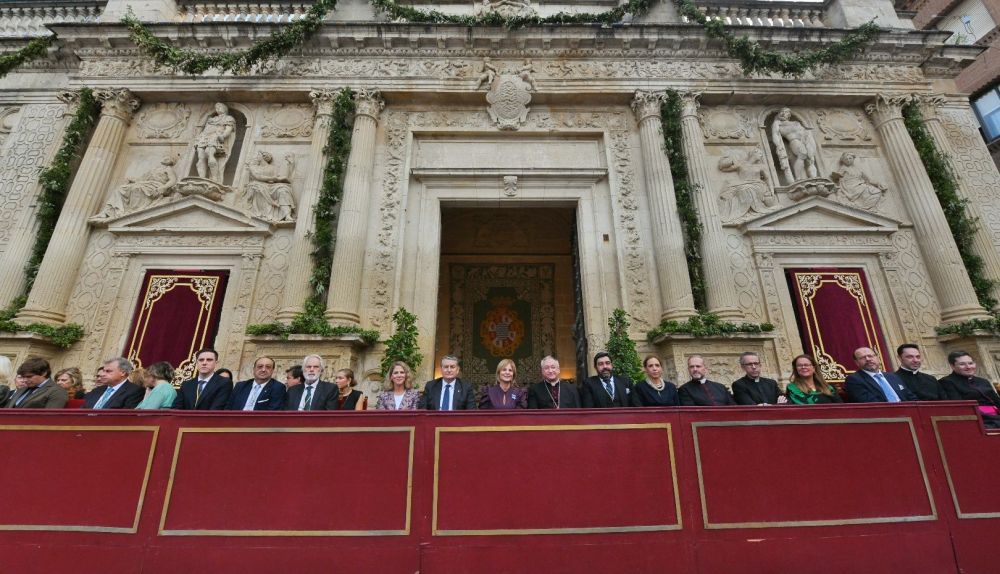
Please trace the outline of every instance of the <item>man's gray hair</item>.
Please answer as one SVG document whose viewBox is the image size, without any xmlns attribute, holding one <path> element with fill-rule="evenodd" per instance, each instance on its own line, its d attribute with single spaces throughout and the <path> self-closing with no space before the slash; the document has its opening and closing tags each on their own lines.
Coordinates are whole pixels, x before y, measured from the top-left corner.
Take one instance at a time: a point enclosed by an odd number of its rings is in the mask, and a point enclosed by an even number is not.
<svg viewBox="0 0 1000 574">
<path fill-rule="evenodd" d="M 316 354 L 309 354 L 303 358 L 302 364 L 304 368 L 306 363 L 309 359 L 314 358 L 319 359 L 321 370 L 325 370 L 325 361 L 320 355 Z"/>
<path fill-rule="evenodd" d="M 133 363 L 128 359 L 124 357 L 116 357 L 105 360 L 102 365 L 110 363 L 116 363 L 118 368 L 126 375 L 130 375 L 134 368 Z"/>
<path fill-rule="evenodd" d="M 554 356 L 550 355 L 546 355 L 546 356 L 542 358 L 540 362 L 540 366 L 544 367 L 544 364 L 549 361 L 555 362 L 555 363 L 558 367 L 560 364 L 558 360 Z"/>
<path fill-rule="evenodd" d="M 739 362 L 742 367 L 745 358 L 751 356 L 756 357 L 760 359 L 759 353 L 752 351 L 746 351 L 741 354 L 739 358 Z"/>
<path fill-rule="evenodd" d="M 459 358 L 453 355 L 444 355 L 441 360 L 441 362 L 442 366 L 445 361 L 453 361 L 460 364 Z"/>
</svg>

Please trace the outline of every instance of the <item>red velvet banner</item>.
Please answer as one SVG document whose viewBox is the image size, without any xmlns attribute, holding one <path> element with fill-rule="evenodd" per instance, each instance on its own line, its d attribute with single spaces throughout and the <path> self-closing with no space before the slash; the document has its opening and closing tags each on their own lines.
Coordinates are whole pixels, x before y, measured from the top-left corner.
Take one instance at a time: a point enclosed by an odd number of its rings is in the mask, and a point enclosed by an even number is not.
<svg viewBox="0 0 1000 574">
<path fill-rule="evenodd" d="M 132 326 L 124 355 L 138 366 L 146 366 L 159 361 L 167 361 L 177 369 L 175 379 L 179 381 L 194 375 L 193 354 L 200 348 L 211 345 L 217 332 L 228 275 L 228 271 L 186 271 L 148 270 L 145 276 L 139 298 L 136 304 Z"/>
<path fill-rule="evenodd" d="M 887 370 L 893 370 L 864 270 L 857 268 L 819 269 L 794 268 L 785 270 L 793 303 L 804 353 L 814 356 L 821 373 L 827 382 L 842 384 L 848 375 L 857 369 L 852 355 L 855 349 L 865 346 L 872 348 L 881 356 Z"/>
</svg>

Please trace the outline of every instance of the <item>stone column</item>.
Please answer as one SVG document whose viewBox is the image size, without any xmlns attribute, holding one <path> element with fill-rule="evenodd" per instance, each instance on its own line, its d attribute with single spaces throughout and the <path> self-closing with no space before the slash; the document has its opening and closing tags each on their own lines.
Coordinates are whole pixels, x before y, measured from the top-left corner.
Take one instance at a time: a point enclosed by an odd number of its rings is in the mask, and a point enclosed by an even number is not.
<svg viewBox="0 0 1000 574">
<path fill-rule="evenodd" d="M 95 95 L 102 104 L 101 115 L 68 194 L 26 304 L 17 317 L 21 321 L 59 325 L 65 321 L 65 310 L 77 277 L 79 266 L 85 252 L 89 235 L 88 220 L 103 204 L 116 160 L 124 140 L 128 124 L 133 113 L 141 102 L 127 89 L 98 90 Z"/>
<path fill-rule="evenodd" d="M 328 294 L 326 317 L 332 322 L 344 324 L 360 324 L 360 301 L 362 272 L 366 243 L 370 188 L 374 163 L 375 142 L 378 116 L 385 104 L 378 90 L 362 88 L 355 93 L 356 113 L 338 223 L 330 286 Z"/>
<path fill-rule="evenodd" d="M 309 93 L 316 109 L 308 165 L 313 166 L 304 183 L 298 205 L 294 235 L 289 257 L 289 266 L 286 279 L 281 308 L 277 315 L 277 321 L 290 322 L 296 314 L 304 310 L 304 302 L 312 294 L 312 287 L 309 282 L 313 267 L 311 258 L 312 244 L 309 237 L 315 226 L 315 217 L 314 210 L 323 181 L 326 159 L 324 152 L 330 133 L 334 102 L 338 92 L 330 90 L 316 90 Z"/>
<path fill-rule="evenodd" d="M 677 208 L 669 162 L 663 150 L 664 146 L 660 108 L 665 98 L 664 92 L 646 92 L 641 90 L 636 93 L 631 105 L 638 122 L 643 165 L 652 226 L 651 232 L 663 310 L 661 320 L 683 320 L 696 314 L 684 249 L 684 239 Z"/>
<path fill-rule="evenodd" d="M 979 222 L 971 247 L 973 253 L 982 259 L 985 277 L 995 283 L 991 294 L 1000 301 L 1000 257 L 989 230 L 982 222 L 986 221 L 985 215 L 980 208 L 980 204 L 976 199 L 976 192 L 970 188 L 969 182 L 963 175 L 963 171 L 955 160 L 955 155 L 939 116 L 937 110 L 947 102 L 942 95 L 935 96 L 917 96 L 916 101 L 920 109 L 924 125 L 931 136 L 937 149 L 946 159 L 955 177 L 959 193 L 962 198 L 969 200 L 966 209 L 969 216 Z M 965 107 L 969 105 L 966 99 Z"/>
<path fill-rule="evenodd" d="M 703 265 L 707 310 L 726 320 L 736 321 L 743 320 L 744 316 L 739 307 L 732 273 L 727 254 L 726 235 L 722 227 L 715 196 L 711 189 L 711 181 L 705 159 L 704 137 L 698 115 L 700 93 L 685 93 L 681 95 L 682 101 L 681 123 L 683 148 L 687 162 L 689 178 L 702 229 L 702 241 L 700 247 Z"/>
<path fill-rule="evenodd" d="M 901 108 L 908 100 L 908 96 L 888 96 L 878 95 L 875 102 L 866 106 L 883 141 L 890 164 L 914 225 L 914 230 L 934 289 L 941 307 L 941 321 L 947 323 L 989 317 L 979 303 L 952 236 L 946 219 L 918 153 L 907 131 L 902 118 Z"/>
</svg>

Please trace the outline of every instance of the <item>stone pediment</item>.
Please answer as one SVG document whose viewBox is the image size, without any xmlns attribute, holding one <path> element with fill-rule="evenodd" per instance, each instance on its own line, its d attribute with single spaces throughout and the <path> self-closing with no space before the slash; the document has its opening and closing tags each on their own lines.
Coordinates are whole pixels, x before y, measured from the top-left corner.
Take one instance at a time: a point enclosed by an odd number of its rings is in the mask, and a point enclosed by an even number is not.
<svg viewBox="0 0 1000 574">
<path fill-rule="evenodd" d="M 199 196 L 190 196 L 164 204 L 150 206 L 141 210 L 115 218 L 102 220 L 91 219 L 94 225 L 106 225 L 109 231 L 116 234 L 145 233 L 237 234 L 268 235 L 272 233 L 273 225 L 266 221 L 246 215 L 244 212 Z"/>
<path fill-rule="evenodd" d="M 756 217 L 741 224 L 740 228 L 745 234 L 780 233 L 808 234 L 827 233 L 867 233 L 890 234 L 898 230 L 901 224 L 899 221 L 819 197 L 815 197 Z"/>
</svg>

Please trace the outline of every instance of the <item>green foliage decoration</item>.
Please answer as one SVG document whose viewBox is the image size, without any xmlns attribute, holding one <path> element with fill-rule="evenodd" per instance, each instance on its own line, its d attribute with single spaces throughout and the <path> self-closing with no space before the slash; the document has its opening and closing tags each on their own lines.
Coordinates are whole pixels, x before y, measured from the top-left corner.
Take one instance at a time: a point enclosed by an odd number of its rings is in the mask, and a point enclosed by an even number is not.
<svg viewBox="0 0 1000 574">
<path fill-rule="evenodd" d="M 606 345 L 606 351 L 610 355 L 615 371 L 626 375 L 634 382 L 642 381 L 645 377 L 641 359 L 638 354 L 635 343 L 629 336 L 628 330 L 630 323 L 627 313 L 622 308 L 615 308 L 608 321 L 609 335 Z"/>
<path fill-rule="evenodd" d="M 1000 335 L 1000 316 L 994 312 L 992 317 L 987 319 L 975 319 L 936 327 L 935 331 L 937 335 L 950 335 L 952 334 L 964 337 L 975 335 L 977 331 L 984 331 L 996 335 Z"/>
<path fill-rule="evenodd" d="M 18 50 L 0 55 L 0 78 L 5 77 L 9 72 L 25 63 L 39 58 L 46 55 L 48 47 L 52 44 L 55 37 L 51 35 L 33 39 L 27 43 L 24 47 Z"/>
<path fill-rule="evenodd" d="M 418 330 L 416 325 L 417 317 L 401 307 L 392 315 L 392 320 L 396 327 L 394 334 L 385 341 L 386 347 L 384 355 L 380 365 L 383 377 L 386 377 L 392 364 L 397 361 L 403 361 L 415 372 L 422 362 L 423 357 L 419 350 L 417 339 L 418 335 Z"/>
<path fill-rule="evenodd" d="M 325 317 L 326 292 L 331 276 L 336 225 L 337 207 L 343 195 L 343 185 L 351 144 L 351 121 L 355 112 L 355 104 L 351 90 L 346 88 L 338 93 L 333 103 L 330 131 L 324 151 L 326 158 L 320 192 L 314 210 L 314 227 L 310 237 L 313 248 L 311 254 L 313 269 L 309 279 L 311 293 L 304 303 L 304 310 L 296 315 L 288 326 L 278 322 L 248 325 L 246 333 L 252 335 L 276 335 L 287 339 L 290 334 L 310 334 L 330 337 L 357 334 L 369 345 L 378 342 L 379 332 L 354 326 L 331 326 Z"/>
<path fill-rule="evenodd" d="M 683 148 L 681 120 L 681 98 L 675 90 L 667 90 L 667 97 L 661 106 L 660 112 L 664 142 L 664 150 L 669 160 L 677 208 L 684 238 L 684 248 L 695 307 L 700 310 L 706 308 L 706 300 L 703 265 L 700 248 L 702 229 L 694 199 L 695 190 L 689 181 L 687 163 Z"/>
<path fill-rule="evenodd" d="M 669 320 L 661 322 L 659 326 L 648 332 L 647 339 L 651 342 L 663 335 L 678 334 L 690 335 L 696 337 L 713 337 L 744 333 L 759 333 L 770 332 L 774 330 L 774 325 L 770 323 L 754 323 L 750 322 L 736 323 L 731 323 L 721 320 L 717 315 L 703 312 L 684 321 Z"/>
<path fill-rule="evenodd" d="M 627 15 L 639 16 L 647 13 L 657 0 L 631 0 L 612 9 L 601 13 L 571 13 L 561 12 L 544 18 L 536 15 L 505 17 L 495 11 L 472 16 L 447 14 L 435 10 L 425 11 L 408 6 L 401 5 L 394 0 L 370 0 L 371 5 L 379 12 L 388 15 L 391 20 L 415 23 L 430 23 L 434 24 L 449 23 L 470 26 L 500 26 L 509 29 L 516 29 L 528 26 L 558 24 L 602 24 L 609 25 L 619 23 Z"/>
<path fill-rule="evenodd" d="M 13 320 L 16 315 L 23 307 L 27 298 L 22 295 L 13 301 L 7 308 L 0 312 L 0 332 L 31 332 L 43 336 L 55 345 L 61 348 L 67 348 L 82 339 L 84 335 L 83 327 L 75 323 L 71 323 L 57 327 L 40 323 L 22 324 Z"/>
<path fill-rule="evenodd" d="M 211 69 L 238 74 L 248 73 L 273 60 L 279 59 L 298 47 L 320 28 L 327 13 L 335 8 L 336 0 L 316 0 L 304 17 L 290 24 L 281 25 L 281 29 L 266 39 L 255 43 L 248 49 L 209 55 L 192 50 L 178 49 L 156 36 L 129 11 L 121 20 L 129 29 L 131 39 L 142 51 L 151 56 L 158 66 L 178 70 L 191 75 L 200 75 Z"/>
</svg>

